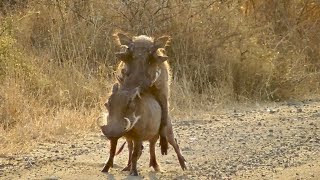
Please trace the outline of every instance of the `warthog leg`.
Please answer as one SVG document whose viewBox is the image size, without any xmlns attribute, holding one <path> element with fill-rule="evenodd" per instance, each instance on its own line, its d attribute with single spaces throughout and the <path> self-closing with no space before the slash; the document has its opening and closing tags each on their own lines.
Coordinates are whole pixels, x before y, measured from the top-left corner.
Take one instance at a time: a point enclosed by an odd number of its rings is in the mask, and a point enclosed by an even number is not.
<svg viewBox="0 0 320 180">
<path fill-rule="evenodd" d="M 186 170 L 187 168 L 185 162 L 186 162 L 185 159 L 181 153 L 180 149 L 175 138 L 174 139 L 174 134 L 173 132 L 171 120 L 168 120 L 167 133 L 168 142 L 172 145 L 177 155 L 180 165 L 183 170 Z"/>
<path fill-rule="evenodd" d="M 127 157 L 129 157 L 127 166 L 126 167 L 121 170 L 123 171 L 129 171 L 131 167 L 132 158 L 133 144 L 132 140 L 127 139 L 128 146 L 129 156 Z"/>
<path fill-rule="evenodd" d="M 142 145 L 142 141 L 140 140 L 134 140 L 134 146 L 132 156 L 131 167 L 130 171 L 130 175 L 134 176 L 138 176 L 137 166 L 137 162 L 142 152 L 140 151 L 142 151 L 141 147 Z"/>
<path fill-rule="evenodd" d="M 129 156 L 128 162 L 126 167 L 121 170 L 124 171 L 130 171 L 132 159 L 133 145 L 133 141 L 129 139 L 127 139 L 125 143 L 124 142 L 122 146 L 124 146 L 127 141 L 128 144 L 128 148 L 129 154 L 128 158 Z M 118 151 L 116 155 L 120 154 L 121 151 L 123 147 L 121 147 Z M 139 155 L 138 159 L 139 159 L 142 153 L 142 152 L 141 150 L 141 153 Z M 144 146 L 143 148 L 143 145 L 141 145 L 141 149 L 143 150 Z"/>
<path fill-rule="evenodd" d="M 161 107 L 162 112 L 161 115 L 160 134 L 160 140 L 161 154 L 163 155 L 167 155 L 168 146 L 167 133 L 167 125 L 169 120 L 168 117 L 168 100 L 166 95 L 164 94 L 158 94 L 157 98 L 159 103 Z"/>
<path fill-rule="evenodd" d="M 110 142 L 111 146 L 110 144 L 110 151 L 109 158 L 102 171 L 103 172 L 108 172 L 111 167 L 113 167 L 113 161 L 116 151 L 117 141 L 119 140 L 115 139 L 111 139 Z"/>
<path fill-rule="evenodd" d="M 160 167 L 156 160 L 155 147 L 157 141 L 159 137 L 157 135 L 156 137 L 150 140 L 149 149 L 150 147 L 150 160 L 149 167 L 153 166 L 151 167 L 153 167 L 155 171 L 160 171 Z"/>
</svg>

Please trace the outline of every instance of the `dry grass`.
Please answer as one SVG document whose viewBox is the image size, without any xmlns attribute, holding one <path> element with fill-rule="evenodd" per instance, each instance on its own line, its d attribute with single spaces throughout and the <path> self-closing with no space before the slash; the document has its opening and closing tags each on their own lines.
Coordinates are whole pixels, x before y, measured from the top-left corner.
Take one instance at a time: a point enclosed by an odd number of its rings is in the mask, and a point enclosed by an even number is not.
<svg viewBox="0 0 320 180">
<path fill-rule="evenodd" d="M 55 136 L 83 132 L 95 129 L 94 121 L 108 95 L 109 90 L 114 80 L 114 72 L 117 62 L 114 54 L 115 50 L 112 33 L 118 29 L 135 34 L 145 34 L 153 36 L 168 34 L 174 38 L 168 51 L 173 72 L 173 79 L 171 99 L 171 113 L 175 116 L 189 115 L 186 111 L 192 113 L 199 109 L 211 110 L 212 106 L 238 101 L 269 101 L 305 98 L 319 95 L 319 63 L 320 21 L 320 3 L 315 1 L 302 2 L 281 0 L 277 1 L 248 0 L 236 1 L 201 1 L 189 2 L 173 0 L 106 1 L 102 0 L 74 1 L 57 0 L 53 1 L 40 0 L 9 1 L 5 0 L 0 2 L 0 132 L 0 153 L 14 153 L 27 150 L 32 142 L 49 139 Z"/>
</svg>

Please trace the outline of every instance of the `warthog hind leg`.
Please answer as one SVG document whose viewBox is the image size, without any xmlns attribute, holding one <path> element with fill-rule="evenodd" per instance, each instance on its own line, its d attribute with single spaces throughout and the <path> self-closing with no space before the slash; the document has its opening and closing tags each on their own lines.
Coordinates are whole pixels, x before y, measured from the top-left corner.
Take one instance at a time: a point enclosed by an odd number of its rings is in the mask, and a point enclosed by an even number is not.
<svg viewBox="0 0 320 180">
<path fill-rule="evenodd" d="M 166 96 L 167 95 L 161 94 L 157 97 L 159 103 L 161 107 L 162 112 L 161 115 L 160 134 L 160 140 L 161 154 L 163 155 L 167 155 L 168 148 L 167 131 L 167 127 L 168 121 L 171 121 L 168 118 L 168 100 Z"/>
<path fill-rule="evenodd" d="M 158 140 L 158 136 L 156 136 L 156 137 L 150 140 L 150 146 L 149 144 L 150 152 L 150 160 L 149 167 L 153 167 L 155 171 L 158 171 L 156 172 L 160 171 L 160 167 L 156 160 L 155 147 L 157 140 Z"/>
<path fill-rule="evenodd" d="M 169 119 L 167 129 L 168 141 L 173 147 L 177 155 L 180 165 L 183 170 L 186 170 L 187 168 L 185 163 L 186 161 L 182 154 L 181 153 L 180 149 L 176 140 L 174 137 L 174 135 L 171 122 Z"/>
</svg>

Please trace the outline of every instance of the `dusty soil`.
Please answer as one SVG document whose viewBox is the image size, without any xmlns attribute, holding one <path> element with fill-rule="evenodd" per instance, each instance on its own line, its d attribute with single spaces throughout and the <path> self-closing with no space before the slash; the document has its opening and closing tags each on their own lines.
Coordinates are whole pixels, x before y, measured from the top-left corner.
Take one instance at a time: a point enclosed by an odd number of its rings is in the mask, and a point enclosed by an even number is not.
<svg viewBox="0 0 320 180">
<path fill-rule="evenodd" d="M 108 156 L 109 142 L 98 132 L 84 135 L 80 138 L 71 138 L 61 141 L 41 143 L 29 154 L 6 157 L 0 157 L 0 179 L 110 179 L 138 179 L 142 178 L 149 179 L 320 179 L 320 101 L 307 101 L 302 102 L 290 102 L 246 108 L 242 107 L 237 109 L 231 108 L 223 111 L 197 115 L 193 118 L 174 120 L 174 130 L 182 151 L 188 163 L 188 170 L 182 171 L 179 166 L 176 156 L 172 148 L 169 149 L 169 155 L 161 156 L 157 147 L 157 154 L 158 160 L 161 165 L 161 172 L 155 172 L 148 166 L 149 158 L 147 142 L 141 158 L 138 162 L 138 169 L 141 177 L 130 177 L 127 172 L 120 171 L 127 163 L 127 148 L 115 159 L 115 165 L 108 174 L 100 172 Z"/>
</svg>

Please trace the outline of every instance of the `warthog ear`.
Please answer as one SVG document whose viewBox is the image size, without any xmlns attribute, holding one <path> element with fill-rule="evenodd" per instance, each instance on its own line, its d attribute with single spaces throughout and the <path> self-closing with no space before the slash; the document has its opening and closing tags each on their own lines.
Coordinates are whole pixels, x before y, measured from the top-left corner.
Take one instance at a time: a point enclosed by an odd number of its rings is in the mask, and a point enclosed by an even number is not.
<svg viewBox="0 0 320 180">
<path fill-rule="evenodd" d="M 112 93 L 116 93 L 117 92 L 119 88 L 119 84 L 117 83 L 116 82 L 113 86 L 112 91 Z"/>
<path fill-rule="evenodd" d="M 119 45 L 125 45 L 129 46 L 132 42 L 132 38 L 131 38 L 125 34 L 121 33 L 116 33 L 117 34 L 114 34 L 115 39 L 116 37 L 116 43 Z"/>
<path fill-rule="evenodd" d="M 153 55 L 153 56 L 158 63 L 162 63 L 168 60 L 168 56 L 164 54 L 164 51 L 166 51 L 162 48 L 158 48 L 160 49 L 157 49 Z"/>
<path fill-rule="evenodd" d="M 159 38 L 158 38 L 154 41 L 154 45 L 156 49 L 161 48 L 166 48 L 164 47 L 168 46 L 169 42 L 170 42 L 171 38 L 170 36 L 163 36 Z"/>
</svg>

